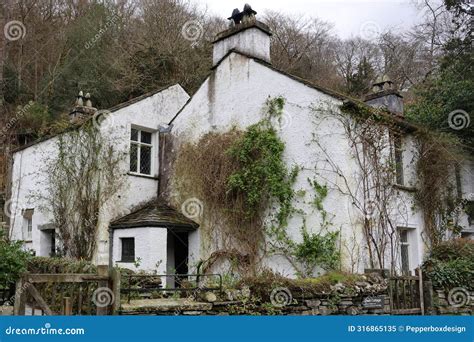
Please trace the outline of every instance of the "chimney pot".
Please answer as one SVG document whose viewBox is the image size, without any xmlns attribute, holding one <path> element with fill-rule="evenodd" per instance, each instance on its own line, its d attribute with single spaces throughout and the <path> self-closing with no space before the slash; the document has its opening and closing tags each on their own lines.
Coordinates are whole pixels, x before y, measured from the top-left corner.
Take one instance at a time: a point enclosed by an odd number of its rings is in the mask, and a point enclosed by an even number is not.
<svg viewBox="0 0 474 342">
<path fill-rule="evenodd" d="M 393 83 L 386 74 L 382 77 L 378 77 L 376 81 L 372 87 L 372 93 L 365 96 L 364 102 L 369 105 L 375 108 L 384 108 L 396 115 L 403 115 L 403 98 L 401 94 L 395 89 Z"/>
<path fill-rule="evenodd" d="M 245 54 L 265 61 L 271 63 L 270 54 L 270 41 L 271 33 L 269 27 L 256 19 L 255 16 L 258 13 L 252 9 L 250 5 L 246 4 L 242 13 L 237 9 L 233 9 L 232 16 L 227 19 L 231 21 L 231 28 L 219 33 L 213 43 L 213 65 L 218 64 L 232 49 Z"/>
</svg>

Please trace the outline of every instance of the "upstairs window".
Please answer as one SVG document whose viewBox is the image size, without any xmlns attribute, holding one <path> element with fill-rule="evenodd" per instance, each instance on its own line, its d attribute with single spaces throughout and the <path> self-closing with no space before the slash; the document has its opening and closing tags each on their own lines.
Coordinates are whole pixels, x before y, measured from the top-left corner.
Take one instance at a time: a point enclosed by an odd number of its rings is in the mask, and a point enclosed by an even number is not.
<svg viewBox="0 0 474 342">
<path fill-rule="evenodd" d="M 122 249 L 121 254 L 121 262 L 135 262 L 135 239 L 133 238 L 121 238 L 121 245 Z"/>
<path fill-rule="evenodd" d="M 402 142 L 401 137 L 397 135 L 397 136 L 394 137 L 394 157 L 395 165 L 396 183 L 399 185 L 404 185 L 403 163 L 403 157 Z"/>
<path fill-rule="evenodd" d="M 131 142 L 130 149 L 130 172 L 139 174 L 148 175 L 152 175 L 152 133 L 145 131 L 132 128 L 130 138 Z"/>
</svg>

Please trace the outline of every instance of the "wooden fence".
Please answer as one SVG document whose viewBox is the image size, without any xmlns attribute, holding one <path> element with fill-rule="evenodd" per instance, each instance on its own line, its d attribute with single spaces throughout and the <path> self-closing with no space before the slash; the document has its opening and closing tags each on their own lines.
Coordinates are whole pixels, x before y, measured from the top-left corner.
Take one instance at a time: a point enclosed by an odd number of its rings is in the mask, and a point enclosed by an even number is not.
<svg viewBox="0 0 474 342">
<path fill-rule="evenodd" d="M 412 315 L 419 314 L 424 315 L 425 312 L 424 305 L 423 282 L 421 270 L 417 269 L 416 272 L 416 276 L 393 276 L 389 278 L 389 289 L 391 308 L 391 314 L 398 315 Z"/>
<path fill-rule="evenodd" d="M 16 284 L 14 311 L 14 315 L 25 315 L 29 314 L 34 315 L 38 314 L 43 315 L 101 315 L 114 314 L 119 306 L 120 299 L 118 273 L 113 270 L 109 272 L 108 267 L 98 266 L 98 274 L 24 274 Z"/>
</svg>

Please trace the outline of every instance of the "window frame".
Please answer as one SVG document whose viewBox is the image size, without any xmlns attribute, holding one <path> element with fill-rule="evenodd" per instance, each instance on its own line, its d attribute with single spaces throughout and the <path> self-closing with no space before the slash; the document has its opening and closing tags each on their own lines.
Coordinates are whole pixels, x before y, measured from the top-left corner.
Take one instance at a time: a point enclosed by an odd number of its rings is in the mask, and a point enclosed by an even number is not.
<svg viewBox="0 0 474 342">
<path fill-rule="evenodd" d="M 392 138 L 393 144 L 393 157 L 395 168 L 395 182 L 397 185 L 404 186 L 405 182 L 404 168 L 403 157 L 403 145 L 402 136 L 398 134 L 394 134 Z"/>
<path fill-rule="evenodd" d="M 154 145 L 155 133 L 153 130 L 135 126 L 131 125 L 129 132 L 129 166 L 128 164 L 129 173 L 133 175 L 148 177 L 153 177 L 154 171 L 154 151 L 155 147 Z M 141 150 L 143 146 L 150 148 L 150 152 L 149 173 L 141 173 Z M 131 171 L 132 156 L 131 149 L 132 151 L 132 146 L 136 146 L 136 171 Z M 142 136 L 142 132 L 150 133 L 150 143 L 146 143 L 141 141 Z M 137 140 L 132 140 L 132 130 L 137 131 Z"/>
<path fill-rule="evenodd" d="M 127 263 L 134 263 L 136 259 L 135 246 L 135 237 L 121 237 L 120 240 L 121 254 L 120 252 L 121 258 L 120 262 Z M 125 252 L 124 246 L 124 242 L 126 241 L 133 241 L 133 257 L 124 255 L 124 250 Z"/>
<path fill-rule="evenodd" d="M 29 242 L 33 240 L 32 234 L 33 230 L 33 219 L 34 209 L 24 209 L 23 212 L 23 240 Z"/>
</svg>

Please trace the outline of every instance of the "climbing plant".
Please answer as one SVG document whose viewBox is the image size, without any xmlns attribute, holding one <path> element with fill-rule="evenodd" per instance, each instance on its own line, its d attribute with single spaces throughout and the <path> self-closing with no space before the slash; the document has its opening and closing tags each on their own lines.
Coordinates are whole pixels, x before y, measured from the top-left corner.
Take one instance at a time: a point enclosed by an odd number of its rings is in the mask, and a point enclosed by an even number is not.
<svg viewBox="0 0 474 342">
<path fill-rule="evenodd" d="M 303 224 L 300 229 L 301 237 L 301 241 L 296 241 L 292 239 L 287 231 L 286 224 L 277 221 L 272 225 L 267 230 L 272 253 L 283 256 L 295 269 L 298 276 L 303 278 L 312 277 L 318 266 L 323 270 L 329 271 L 337 269 L 340 263 L 340 251 L 338 247 L 339 232 L 330 231 L 331 223 L 328 212 L 324 208 L 323 203 L 328 194 L 328 186 L 319 184 L 316 179 L 308 179 L 307 181 L 314 191 L 314 195 L 311 200 L 310 203 L 315 210 L 319 212 L 321 220 L 320 224 L 312 230 L 308 228 L 306 220 L 306 213 L 301 210 L 297 211 L 303 216 Z"/>
<path fill-rule="evenodd" d="M 94 124 L 93 120 L 88 120 L 81 127 L 60 135 L 56 139 L 56 153 L 48 158 L 43 171 L 46 175 L 45 184 L 47 190 L 46 194 L 37 194 L 46 209 L 52 212 L 52 222 L 57 231 L 60 242 L 59 254 L 78 259 L 91 260 L 96 249 L 101 211 L 109 200 L 123 187 L 124 175 L 120 166 L 126 154 L 116 149 L 113 138 L 106 135 Z"/>
<path fill-rule="evenodd" d="M 181 146 L 174 164 L 174 184 L 179 197 L 176 201 L 180 203 L 193 196 L 203 202 L 202 229 L 205 248 L 213 253 L 208 259 L 214 263 L 222 259 L 230 259 L 236 266 L 255 272 L 264 244 L 264 216 L 270 203 L 275 203 L 278 207 L 276 215 L 278 221 L 285 225 L 292 211 L 291 203 L 294 195 L 292 187 L 298 172 L 297 168 L 289 169 L 283 159 L 285 145 L 274 128 L 274 124 L 281 116 L 285 101 L 282 97 L 268 98 L 263 109 L 263 119 L 242 131 L 235 128 L 223 133 L 208 133 L 195 143 L 188 143 Z"/>
<path fill-rule="evenodd" d="M 415 196 L 416 202 L 423 212 L 424 224 L 424 236 L 427 244 L 434 247 L 454 234 L 455 236 L 460 230 L 458 223 L 459 213 L 464 205 L 456 187 L 456 174 L 461 166 L 462 154 L 459 139 L 454 136 L 426 131 L 420 131 L 417 135 L 417 155 L 416 170 L 418 178 L 418 190 Z M 459 207 L 460 211 L 455 209 Z"/>
</svg>

